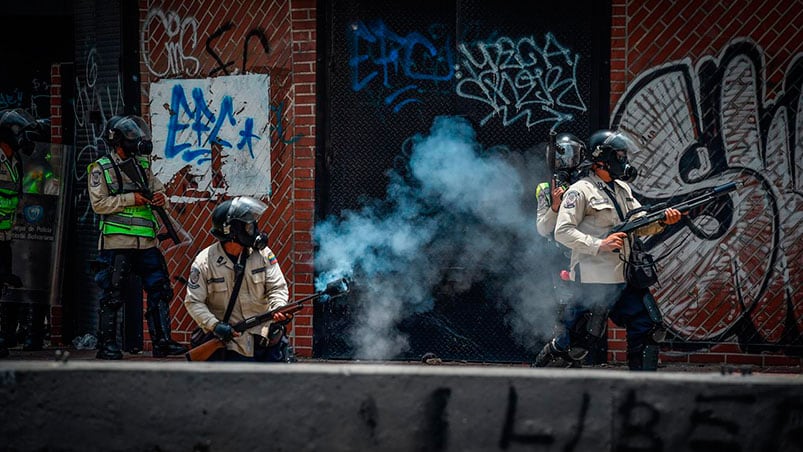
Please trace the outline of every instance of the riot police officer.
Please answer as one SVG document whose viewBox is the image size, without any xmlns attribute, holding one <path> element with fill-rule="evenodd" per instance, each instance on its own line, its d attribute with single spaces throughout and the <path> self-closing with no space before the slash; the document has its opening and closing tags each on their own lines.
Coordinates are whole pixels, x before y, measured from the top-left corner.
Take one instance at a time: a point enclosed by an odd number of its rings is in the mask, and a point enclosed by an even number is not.
<svg viewBox="0 0 803 452">
<path fill-rule="evenodd" d="M 118 313 L 124 302 L 124 291 L 129 277 L 139 276 L 147 296 L 146 320 L 153 345 L 153 357 L 184 354 L 187 348 L 171 339 L 171 324 L 170 303 L 173 293 L 165 260 L 157 245 L 158 224 L 151 206 L 166 207 L 168 202 L 163 184 L 151 173 L 150 162 L 152 143 L 150 129 L 140 116 L 113 117 L 108 123 L 105 138 L 111 148 L 110 152 L 88 166 L 88 190 L 93 211 L 100 216 L 100 234 L 98 242 L 100 270 L 94 278 L 103 292 L 100 301 L 98 359 L 122 359 L 122 353 L 117 340 Z"/>
<path fill-rule="evenodd" d="M 238 197 L 221 202 L 213 211 L 211 233 L 218 241 L 200 252 L 196 257 L 191 267 L 184 304 L 189 314 L 205 332 L 210 332 L 227 343 L 224 356 L 215 356 L 212 360 L 270 362 L 288 361 L 288 342 L 283 324 L 291 319 L 283 313 L 274 313 L 272 324 L 257 325 L 241 334 L 234 331 L 232 325 L 246 318 L 266 313 L 288 303 L 288 287 L 283 273 L 273 252 L 267 246 L 267 234 L 258 230 L 257 221 L 268 207 L 260 201 L 250 197 Z M 242 281 L 237 284 L 238 276 Z"/>
<path fill-rule="evenodd" d="M 552 181 L 540 183 L 536 188 L 537 208 L 536 228 L 538 232 L 545 240 L 545 261 L 553 286 L 553 294 L 559 307 L 558 313 L 559 321 L 556 327 L 556 338 L 547 343 L 532 363 L 532 367 L 578 367 L 588 351 L 584 348 L 577 347 L 573 349 L 569 347 L 568 331 L 563 321 L 564 317 L 569 316 L 572 308 L 569 304 L 571 300 L 571 282 L 562 280 L 560 273 L 569 267 L 569 250 L 554 240 L 554 230 L 562 197 L 569 185 L 578 179 L 582 171 L 580 165 L 585 157 L 586 145 L 572 133 L 562 133 L 555 136 L 554 143 L 546 147 L 546 158 L 552 168 Z"/>
<path fill-rule="evenodd" d="M 637 173 L 627 160 L 628 153 L 638 151 L 635 140 L 624 131 L 600 130 L 590 136 L 588 147 L 592 173 L 570 186 L 562 201 L 557 217 L 555 229 L 555 239 L 572 250 L 569 278 L 578 283 L 578 293 L 575 300 L 583 304 L 586 310 L 578 310 L 568 323 L 574 329 L 577 323 L 585 324 L 581 329 L 587 333 L 584 341 L 604 340 L 604 327 L 609 315 L 613 322 L 626 328 L 628 364 L 631 370 L 656 370 L 658 360 L 658 340 L 662 339 L 663 328 L 656 303 L 648 289 L 641 289 L 626 281 L 624 267 L 630 252 L 626 234 L 620 232 L 610 234 L 611 229 L 624 220 L 629 212 L 640 207 L 627 182 L 634 179 Z M 667 225 L 680 221 L 681 213 L 674 209 L 666 209 L 664 222 L 647 225 L 636 231 L 637 236 L 659 233 Z"/>
<path fill-rule="evenodd" d="M 22 189 L 22 165 L 20 152 L 30 156 L 35 147 L 34 141 L 40 132 L 39 123 L 25 110 L 17 108 L 0 111 L 0 192 L 0 290 L 5 291 L 5 287 L 22 287 L 22 280 L 12 272 L 12 231 Z M 8 347 L 17 346 L 17 331 L 19 323 L 27 333 L 24 338 L 23 349 L 28 350 L 41 349 L 43 337 L 43 324 L 46 306 L 25 304 L 0 299 L 0 356 L 8 356 Z"/>
</svg>

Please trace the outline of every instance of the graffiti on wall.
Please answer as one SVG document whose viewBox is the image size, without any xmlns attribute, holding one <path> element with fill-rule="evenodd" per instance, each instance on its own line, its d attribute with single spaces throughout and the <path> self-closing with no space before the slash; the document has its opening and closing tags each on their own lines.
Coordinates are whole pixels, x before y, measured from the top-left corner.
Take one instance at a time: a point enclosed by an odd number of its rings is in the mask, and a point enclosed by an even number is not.
<svg viewBox="0 0 803 452">
<path fill-rule="evenodd" d="M 532 36 L 516 39 L 504 36 L 488 42 L 481 41 L 457 44 L 457 55 L 444 25 L 433 25 L 425 32 L 413 32 L 403 35 L 394 32 L 382 20 L 368 24 L 358 21 L 352 24 L 349 31 L 350 51 L 351 90 L 376 97 L 381 93 L 381 103 L 395 114 L 403 110 L 405 106 L 423 103 L 423 93 L 441 89 L 445 81 L 458 97 L 481 103 L 477 108 L 488 112 L 480 121 L 480 127 L 497 116 L 505 127 L 521 121 L 529 128 L 537 124 L 548 124 L 554 128 L 560 124 L 574 119 L 575 115 L 586 112 L 587 108 L 578 88 L 577 73 L 581 57 L 559 42 L 552 33 L 547 33 L 541 42 Z"/>
<path fill-rule="evenodd" d="M 100 63 L 97 49 L 93 47 L 87 52 L 86 64 L 80 77 L 76 77 L 75 118 L 76 135 L 83 136 L 86 144 L 75 153 L 74 180 L 79 183 L 87 178 L 86 165 L 100 157 L 107 152 L 106 144 L 103 139 L 103 133 L 106 124 L 111 117 L 123 111 L 124 102 L 123 98 L 122 85 L 119 74 L 117 81 L 114 85 L 103 85 L 98 82 L 98 68 Z M 79 190 L 73 200 L 73 206 L 76 211 L 76 217 L 81 224 L 91 224 L 97 221 L 88 199 L 88 193 L 84 190 Z"/>
<path fill-rule="evenodd" d="M 222 57 L 216 47 L 218 41 L 227 39 L 223 36 L 236 27 L 233 22 L 228 22 L 216 30 L 207 38 L 205 46 L 206 52 L 217 62 L 217 66 L 210 71 L 208 75 L 211 77 L 222 73 L 225 75 L 240 73 L 246 73 L 248 61 L 248 55 L 250 42 L 254 39 L 258 41 L 264 54 L 270 54 L 270 48 L 268 39 L 261 27 L 252 29 L 246 34 L 243 42 L 242 57 L 242 64 L 241 68 L 230 69 L 235 65 L 234 61 L 228 61 L 224 62 Z"/>
<path fill-rule="evenodd" d="M 150 85 L 151 118 L 156 159 L 153 164 L 154 172 L 161 180 L 168 180 L 188 167 L 200 190 L 212 194 L 225 192 L 231 195 L 263 196 L 270 193 L 270 167 L 269 76 L 265 74 L 220 77 L 207 79 L 161 80 Z"/>
<path fill-rule="evenodd" d="M 388 28 L 382 20 L 367 25 L 360 21 L 353 23 L 349 34 L 352 52 L 348 62 L 351 72 L 352 89 L 356 92 L 362 91 L 377 84 L 384 96 L 383 103 L 397 113 L 407 104 L 423 102 L 417 95 L 425 90 L 422 84 L 426 83 L 431 88 L 433 82 L 450 81 L 454 75 L 454 54 L 449 36 L 443 33 L 444 26 L 433 25 L 427 34 L 412 32 L 403 36 Z"/>
<path fill-rule="evenodd" d="M 718 341 L 735 335 L 744 344 L 800 344 L 803 328 L 803 243 L 799 226 L 803 220 L 803 152 L 801 137 L 803 126 L 801 87 L 803 83 L 803 54 L 797 55 L 786 73 L 781 94 L 767 99 L 763 51 L 750 40 L 733 40 L 718 58 L 706 58 L 695 65 L 688 59 L 653 68 L 631 83 L 615 110 L 612 122 L 639 135 L 645 152 L 631 156 L 641 175 L 633 185 L 640 196 L 656 202 L 681 197 L 729 181 L 738 181 L 742 187 L 722 203 L 686 217 L 681 223 L 650 241 L 657 254 L 673 249 L 672 255 L 661 263 L 660 274 L 664 283 L 657 293 L 666 322 L 676 336 L 689 341 Z"/>
<path fill-rule="evenodd" d="M 482 103 L 490 111 L 480 122 L 481 127 L 492 118 L 499 116 L 503 125 L 508 126 L 522 119 L 528 128 L 538 124 L 551 124 L 553 129 L 558 127 L 561 123 L 573 120 L 576 114 L 586 112 L 587 108 L 580 94 L 577 83 L 577 70 L 580 60 L 580 56 L 558 42 L 553 33 L 547 33 L 542 43 L 531 37 L 515 40 L 508 37 L 502 37 L 492 42 L 459 45 L 462 70 L 455 75 L 459 78 L 456 89 L 459 96 Z"/>
<path fill-rule="evenodd" d="M 200 70 L 200 61 L 190 53 L 196 48 L 198 37 L 198 21 L 194 16 L 182 17 L 175 12 L 165 12 L 158 8 L 150 8 L 142 26 L 140 40 L 142 60 L 151 74 L 157 77 L 184 76 L 196 76 Z M 163 38 L 166 42 L 161 46 L 149 47 L 149 41 L 150 37 L 161 33 L 165 34 Z M 189 50 L 190 54 L 185 54 L 185 48 Z"/>
</svg>

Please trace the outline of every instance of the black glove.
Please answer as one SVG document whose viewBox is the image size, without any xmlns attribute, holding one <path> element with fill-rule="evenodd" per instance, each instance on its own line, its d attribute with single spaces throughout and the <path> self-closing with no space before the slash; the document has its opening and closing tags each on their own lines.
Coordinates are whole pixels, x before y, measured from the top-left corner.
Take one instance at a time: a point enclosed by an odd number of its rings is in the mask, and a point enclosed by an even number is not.
<svg viewBox="0 0 803 452">
<path fill-rule="evenodd" d="M 215 326 L 213 330 L 214 335 L 221 340 L 226 341 L 230 341 L 233 337 L 234 331 L 232 326 L 227 323 L 222 322 L 218 322 Z"/>
</svg>

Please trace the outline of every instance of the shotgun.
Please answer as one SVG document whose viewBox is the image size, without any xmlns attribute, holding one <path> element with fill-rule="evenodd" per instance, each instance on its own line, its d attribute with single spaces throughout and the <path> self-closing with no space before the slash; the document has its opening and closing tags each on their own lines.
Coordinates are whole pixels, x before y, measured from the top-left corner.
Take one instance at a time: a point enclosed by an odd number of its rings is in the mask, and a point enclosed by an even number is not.
<svg viewBox="0 0 803 452">
<path fill-rule="evenodd" d="M 122 162 L 119 166 L 121 171 L 127 175 L 137 186 L 137 192 L 150 201 L 153 197 L 153 194 L 149 188 L 144 174 L 136 163 L 132 157 Z M 181 244 L 181 240 L 172 222 L 172 219 L 164 208 L 160 206 L 156 206 L 151 204 L 150 207 L 159 217 L 165 227 L 167 232 L 166 236 L 159 233 L 158 238 L 160 242 L 167 238 L 171 239 L 175 245 Z"/>
<path fill-rule="evenodd" d="M 737 189 L 737 182 L 730 182 L 725 184 L 708 189 L 699 195 L 682 202 L 676 204 L 670 205 L 663 203 L 653 206 L 643 206 L 628 213 L 625 221 L 615 226 L 608 234 L 619 232 L 630 233 L 640 228 L 665 219 L 665 209 L 672 208 L 685 213 L 696 207 L 706 205 L 712 202 L 719 197 L 727 194 Z M 645 211 L 650 212 L 646 215 L 632 220 L 628 219 L 634 214 L 643 212 Z"/>
<path fill-rule="evenodd" d="M 275 309 L 268 312 L 247 318 L 239 322 L 232 326 L 234 331 L 241 333 L 257 325 L 270 321 L 276 313 L 292 314 L 302 309 L 305 302 L 323 297 L 330 299 L 338 297 L 348 293 L 350 281 L 347 277 L 330 282 L 323 291 L 315 293 L 289 304 Z M 217 350 L 225 348 L 227 343 L 210 333 L 206 333 L 209 335 L 209 339 L 197 346 L 189 350 L 185 355 L 188 361 L 207 361 Z"/>
</svg>

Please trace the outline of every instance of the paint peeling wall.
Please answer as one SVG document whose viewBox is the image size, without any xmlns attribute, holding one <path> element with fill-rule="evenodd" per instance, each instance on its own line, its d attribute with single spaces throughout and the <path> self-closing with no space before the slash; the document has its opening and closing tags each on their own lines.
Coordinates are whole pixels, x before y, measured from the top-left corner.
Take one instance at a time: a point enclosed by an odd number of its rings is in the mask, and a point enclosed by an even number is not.
<svg viewBox="0 0 803 452">
<path fill-rule="evenodd" d="M 311 234 L 313 211 L 313 195 L 315 87 L 315 1 L 256 2 L 240 0 L 222 2 L 178 0 L 160 1 L 140 0 L 140 67 L 143 115 L 151 119 L 157 158 L 153 168 L 165 185 L 173 203 L 171 212 L 194 241 L 164 249 L 172 277 L 186 277 L 195 254 L 215 241 L 209 233 L 212 209 L 219 201 L 231 196 L 250 195 L 261 199 L 270 205 L 261 225 L 269 234 L 269 245 L 276 254 L 292 289 L 291 296 L 299 297 L 312 292 Z M 195 325 L 181 304 L 186 289 L 177 281 L 173 306 L 175 338 L 186 341 Z M 292 334 L 297 354 L 311 354 L 311 314 L 305 310 L 296 316 Z"/>
</svg>

